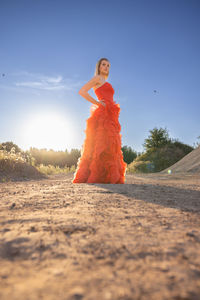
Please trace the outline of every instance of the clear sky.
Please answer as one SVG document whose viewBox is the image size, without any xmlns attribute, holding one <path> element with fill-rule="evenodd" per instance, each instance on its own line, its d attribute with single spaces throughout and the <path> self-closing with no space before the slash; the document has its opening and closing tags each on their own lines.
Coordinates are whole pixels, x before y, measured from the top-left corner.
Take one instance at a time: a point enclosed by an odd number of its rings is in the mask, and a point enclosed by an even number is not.
<svg viewBox="0 0 200 300">
<path fill-rule="evenodd" d="M 41 148 L 60 150 L 75 148 L 81 148 L 85 137 L 86 120 L 90 114 L 90 108 L 92 104 L 78 94 L 78 89 L 93 77 L 96 63 L 101 57 L 107 57 L 111 64 L 110 73 L 107 81 L 111 83 L 115 91 L 114 100 L 121 108 L 119 120 L 122 128 L 122 146 L 127 145 L 138 151 L 143 151 L 144 139 L 148 137 L 149 131 L 155 127 L 167 128 L 171 137 L 193 146 L 200 134 L 200 0 L 103 0 L 99 1 L 77 0 L 71 1 L 63 0 L 0 0 L 0 142 L 12 141 L 25 150 L 31 146 Z M 97 100 L 95 93 L 92 89 L 88 92 Z"/>
</svg>

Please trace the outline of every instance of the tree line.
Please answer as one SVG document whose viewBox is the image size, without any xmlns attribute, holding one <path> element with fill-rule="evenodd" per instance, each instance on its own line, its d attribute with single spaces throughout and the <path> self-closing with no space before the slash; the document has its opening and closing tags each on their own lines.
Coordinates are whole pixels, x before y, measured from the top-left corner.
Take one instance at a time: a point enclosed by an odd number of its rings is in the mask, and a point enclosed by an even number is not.
<svg viewBox="0 0 200 300">
<path fill-rule="evenodd" d="M 142 153 L 136 151 L 131 147 L 126 145 L 121 148 L 123 154 L 123 158 L 127 165 L 130 165 L 132 171 L 135 172 L 139 171 L 144 172 L 156 172 L 168 167 L 180 159 L 194 149 L 194 147 L 183 143 L 175 139 L 170 138 L 167 128 L 158 128 L 156 127 L 148 132 L 150 132 L 149 136 L 145 139 L 143 144 L 144 150 Z M 5 142 L 0 144 L 0 150 L 9 152 L 13 151 L 21 155 L 27 163 L 36 166 L 42 164 L 47 166 L 48 165 L 59 166 L 60 168 L 76 166 L 79 158 L 81 155 L 81 149 L 71 149 L 71 151 L 66 150 L 64 151 L 56 151 L 52 149 L 48 150 L 46 148 L 42 149 L 38 149 L 31 146 L 29 150 L 24 151 L 17 145 L 10 141 L 11 142 Z M 200 146 L 198 142 L 196 146 Z"/>
</svg>

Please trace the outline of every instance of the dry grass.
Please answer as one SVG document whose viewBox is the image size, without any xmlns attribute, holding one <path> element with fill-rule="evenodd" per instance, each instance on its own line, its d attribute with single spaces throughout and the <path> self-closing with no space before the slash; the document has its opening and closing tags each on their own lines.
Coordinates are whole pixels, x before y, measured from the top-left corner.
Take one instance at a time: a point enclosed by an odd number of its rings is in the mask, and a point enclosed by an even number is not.
<svg viewBox="0 0 200 300">
<path fill-rule="evenodd" d="M 39 166 L 34 165 L 34 158 L 31 162 L 31 164 L 26 162 L 26 160 L 22 153 L 15 153 L 15 148 L 13 147 L 10 152 L 8 152 L 4 150 L 0 150 L 0 180 L 1 182 L 5 182 L 14 180 L 25 180 L 38 177 L 36 178 L 42 177 L 46 175 L 50 175 L 64 173 L 66 174 L 75 171 L 75 166 L 69 167 L 60 168 L 59 166 L 55 166 L 51 165 L 46 166 L 43 164 L 37 165 Z"/>
<path fill-rule="evenodd" d="M 38 165 L 40 166 L 36 166 L 36 167 L 40 172 L 45 174 L 48 175 L 64 173 L 74 172 L 75 171 L 75 167 L 74 165 L 71 167 L 67 167 L 61 168 L 58 166 L 49 165 L 47 166 L 43 164 Z"/>
</svg>

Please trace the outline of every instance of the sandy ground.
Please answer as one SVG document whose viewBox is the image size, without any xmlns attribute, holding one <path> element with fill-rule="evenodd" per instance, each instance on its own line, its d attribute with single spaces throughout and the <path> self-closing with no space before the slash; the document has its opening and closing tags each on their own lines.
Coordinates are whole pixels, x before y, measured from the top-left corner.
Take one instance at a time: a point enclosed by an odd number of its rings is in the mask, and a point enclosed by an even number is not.
<svg viewBox="0 0 200 300">
<path fill-rule="evenodd" d="M 51 176 L 47 179 L 2 183 L 0 185 L 0 300 L 9 300 L 57 299 L 66 300 L 103 300 L 158 299 L 195 300 L 200 299 L 200 175 L 168 174 L 126 175 L 126 184 L 71 184 L 73 174 Z"/>
</svg>

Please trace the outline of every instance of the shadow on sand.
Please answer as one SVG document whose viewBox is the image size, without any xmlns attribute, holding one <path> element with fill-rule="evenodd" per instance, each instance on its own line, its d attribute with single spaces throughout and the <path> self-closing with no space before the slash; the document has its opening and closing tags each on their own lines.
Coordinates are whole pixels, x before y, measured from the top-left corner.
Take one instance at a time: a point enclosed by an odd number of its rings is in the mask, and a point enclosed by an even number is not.
<svg viewBox="0 0 200 300">
<path fill-rule="evenodd" d="M 91 183 L 86 184 L 93 185 L 97 186 L 105 190 L 94 191 L 97 193 L 107 193 L 109 198 L 109 194 L 118 194 L 126 196 L 126 197 L 135 201 L 142 200 L 149 203 L 153 203 L 162 206 L 170 208 L 175 208 L 183 211 L 196 213 L 200 213 L 200 191 L 190 189 L 189 186 L 181 188 L 182 187 L 175 187 L 163 184 L 157 181 L 149 183 L 144 183 L 145 178 L 142 183 L 135 183 L 115 184 Z M 131 180 L 134 181 L 134 178 Z"/>
</svg>

